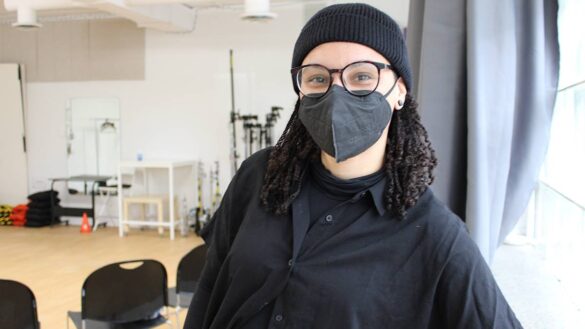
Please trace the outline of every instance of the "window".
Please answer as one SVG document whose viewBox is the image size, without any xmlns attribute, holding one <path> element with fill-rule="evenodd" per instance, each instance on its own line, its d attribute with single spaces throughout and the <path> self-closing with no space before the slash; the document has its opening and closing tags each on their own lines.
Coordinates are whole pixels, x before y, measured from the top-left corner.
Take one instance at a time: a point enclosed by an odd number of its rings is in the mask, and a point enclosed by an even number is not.
<svg viewBox="0 0 585 329">
<path fill-rule="evenodd" d="M 585 21 L 582 15 L 585 11 L 585 0 L 560 0 L 558 18 L 560 53 L 561 57 L 559 85 L 551 127 L 547 155 L 540 174 L 539 181 L 523 219 L 519 223 L 517 229 L 525 234 L 541 254 L 546 266 L 557 278 L 568 298 L 582 310 L 585 306 L 585 241 L 585 60 Z"/>
</svg>

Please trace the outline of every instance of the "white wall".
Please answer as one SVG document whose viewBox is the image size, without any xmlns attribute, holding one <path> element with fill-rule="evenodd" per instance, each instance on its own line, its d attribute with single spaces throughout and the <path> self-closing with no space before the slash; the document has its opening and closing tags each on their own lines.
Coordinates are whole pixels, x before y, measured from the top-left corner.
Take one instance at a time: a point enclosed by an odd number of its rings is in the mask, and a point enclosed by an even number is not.
<svg viewBox="0 0 585 329">
<path fill-rule="evenodd" d="M 264 116 L 274 104 L 283 106 L 285 110 L 275 129 L 275 139 L 280 135 L 292 111 L 296 97 L 292 88 L 289 71 L 294 43 L 305 21 L 303 5 L 275 8 L 278 18 L 267 24 L 244 22 L 239 19 L 240 12 L 227 10 L 200 10 L 195 31 L 183 34 L 169 34 L 149 30 L 146 34 L 145 81 L 113 81 L 28 83 L 27 131 L 29 144 L 28 160 L 30 192 L 47 189 L 49 177 L 68 176 L 65 134 L 65 105 L 71 97 L 116 97 L 120 99 L 121 137 L 121 159 L 135 159 L 137 152 L 143 152 L 144 158 L 185 157 L 201 159 L 209 164 L 216 160 L 221 160 L 221 186 L 223 191 L 231 178 L 229 156 L 230 145 L 229 114 L 231 106 L 229 76 L 229 48 L 234 49 L 236 107 L 243 113 L 255 113 Z M 386 11 L 402 24 L 406 22 L 408 1 L 367 1 Z"/>
</svg>

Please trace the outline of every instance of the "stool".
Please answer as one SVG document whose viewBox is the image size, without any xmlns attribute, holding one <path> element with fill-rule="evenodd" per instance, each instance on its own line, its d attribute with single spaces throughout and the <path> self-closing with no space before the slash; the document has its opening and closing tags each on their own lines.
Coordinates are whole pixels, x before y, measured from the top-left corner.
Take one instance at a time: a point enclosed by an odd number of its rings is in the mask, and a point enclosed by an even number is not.
<svg viewBox="0 0 585 329">
<path fill-rule="evenodd" d="M 163 221 L 163 206 L 167 198 L 158 196 L 131 196 L 129 197 L 124 197 L 123 201 L 123 205 L 124 217 L 127 220 L 129 217 L 129 206 L 132 204 L 138 204 L 142 205 L 142 216 L 145 221 L 146 219 L 144 208 L 145 205 L 152 205 L 156 206 L 157 210 L 158 230 L 159 234 L 164 234 L 164 227 L 167 226 Z M 177 200 L 176 197 L 173 203 L 176 209 L 176 202 Z M 125 229 L 127 233 L 128 227 L 126 224 Z M 175 214 L 177 214 L 176 210 Z"/>
</svg>

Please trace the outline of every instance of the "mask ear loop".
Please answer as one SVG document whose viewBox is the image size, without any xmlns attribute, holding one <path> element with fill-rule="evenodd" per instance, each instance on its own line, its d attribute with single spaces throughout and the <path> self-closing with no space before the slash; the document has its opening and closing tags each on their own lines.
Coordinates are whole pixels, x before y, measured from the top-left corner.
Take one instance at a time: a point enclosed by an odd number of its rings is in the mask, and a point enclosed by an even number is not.
<svg viewBox="0 0 585 329">
<path fill-rule="evenodd" d="M 388 92 L 382 97 L 387 98 L 393 90 L 395 87 L 398 81 L 399 77 L 397 77 L 395 73 L 393 72 L 395 71 L 392 71 L 393 75 L 395 75 L 396 78 L 392 86 Z"/>
</svg>

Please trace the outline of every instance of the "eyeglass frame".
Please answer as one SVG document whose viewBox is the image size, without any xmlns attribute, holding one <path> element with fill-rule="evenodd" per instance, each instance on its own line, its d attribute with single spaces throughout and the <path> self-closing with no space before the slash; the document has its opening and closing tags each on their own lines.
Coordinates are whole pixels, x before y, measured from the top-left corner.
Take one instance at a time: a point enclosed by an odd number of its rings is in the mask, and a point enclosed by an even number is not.
<svg viewBox="0 0 585 329">
<path fill-rule="evenodd" d="M 343 87 L 346 91 L 352 95 L 359 97 L 365 97 L 371 94 L 376 91 L 379 85 L 381 76 L 381 70 L 388 69 L 393 73 L 398 81 L 399 75 L 393 70 L 393 66 L 390 64 L 366 60 L 363 60 L 350 63 L 340 69 L 330 69 L 323 65 L 319 64 L 307 64 L 295 67 L 290 70 L 293 80 L 300 93 L 306 97 L 313 98 L 319 98 L 326 94 L 330 90 L 333 83 L 333 73 L 339 73 L 341 82 Z M 374 89 L 367 94 L 355 94 L 346 88 L 343 76 L 343 71 L 348 67 L 355 64 L 359 64 L 360 63 L 366 63 L 373 64 L 377 68 L 378 72 L 378 80 L 376 85 Z M 319 66 L 323 68 L 328 72 L 330 77 L 329 81 L 329 85 L 325 92 L 318 96 L 310 96 L 303 93 L 299 84 L 298 79 L 298 72 L 304 68 L 311 66 Z"/>
</svg>

